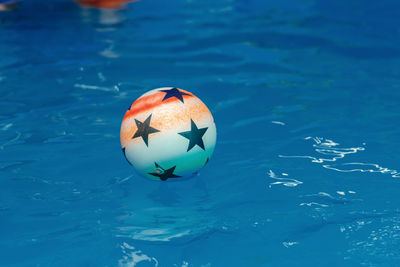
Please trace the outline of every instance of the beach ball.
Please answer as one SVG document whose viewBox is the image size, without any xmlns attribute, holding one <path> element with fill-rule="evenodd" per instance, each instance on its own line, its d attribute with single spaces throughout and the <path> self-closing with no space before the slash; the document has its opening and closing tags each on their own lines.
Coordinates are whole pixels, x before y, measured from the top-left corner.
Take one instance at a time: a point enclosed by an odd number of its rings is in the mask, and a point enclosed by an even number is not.
<svg viewBox="0 0 400 267">
<path fill-rule="evenodd" d="M 212 115 L 208 108 L 200 99 L 190 92 L 177 88 L 166 87 L 152 90 L 139 97 L 127 110 L 122 121 L 120 133 L 120 139 L 123 153 L 127 160 L 139 174 L 151 179 L 164 181 L 172 179 L 176 180 L 195 175 L 202 167 L 206 165 L 213 153 L 216 142 L 216 126 Z"/>
</svg>

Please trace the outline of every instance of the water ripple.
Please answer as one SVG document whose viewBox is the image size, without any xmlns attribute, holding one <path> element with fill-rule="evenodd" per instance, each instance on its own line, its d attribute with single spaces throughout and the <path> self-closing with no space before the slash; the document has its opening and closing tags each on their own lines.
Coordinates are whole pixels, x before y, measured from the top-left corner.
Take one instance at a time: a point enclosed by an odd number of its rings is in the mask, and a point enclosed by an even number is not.
<svg viewBox="0 0 400 267">
<path fill-rule="evenodd" d="M 306 155 L 279 155 L 279 157 L 284 158 L 302 158 L 311 159 L 312 162 L 317 163 L 331 162 L 335 162 L 344 158 L 348 155 L 356 153 L 360 151 L 364 151 L 366 149 L 363 147 L 353 147 L 347 148 L 337 147 L 341 144 L 335 142 L 331 140 L 320 137 L 306 137 L 305 140 L 312 140 L 316 143 L 312 144 L 314 148 L 317 153 L 330 156 L 331 157 L 321 157 Z M 374 163 L 348 162 L 350 163 L 326 164 L 321 165 L 327 169 L 334 170 L 340 172 L 363 172 L 389 174 L 394 178 L 400 178 L 400 171 L 380 166 L 379 164 Z"/>
<path fill-rule="evenodd" d="M 285 246 L 287 248 L 289 248 L 295 245 L 298 245 L 299 243 L 300 242 L 292 241 L 286 241 L 288 242 L 284 242 L 282 243 L 284 247 Z"/>
<path fill-rule="evenodd" d="M 325 207 L 329 207 L 329 205 L 317 203 L 318 202 L 308 202 L 310 203 L 303 202 L 305 203 L 300 203 L 300 206 L 306 206 L 310 207 L 313 206 L 317 206 L 325 208 Z"/>
<path fill-rule="evenodd" d="M 394 260 L 398 261 L 400 258 L 400 252 L 396 249 L 392 249 L 399 246 L 400 242 L 400 229 L 399 224 L 400 220 L 398 214 L 393 214 L 387 217 L 360 219 L 347 223 L 341 224 L 339 229 L 349 241 L 350 248 L 345 253 L 350 257 L 358 257 L 362 256 L 361 264 L 369 266 L 386 265 L 392 265 L 390 264 L 385 264 L 390 260 Z"/>
<path fill-rule="evenodd" d="M 13 138 L 0 145 L 0 150 L 3 150 L 5 146 L 7 146 L 20 143 L 22 142 L 16 142 L 19 140 L 22 135 L 20 132 L 16 132 L 16 136 Z"/>
<path fill-rule="evenodd" d="M 142 262 L 146 262 L 153 263 L 152 267 L 153 266 L 157 267 L 158 266 L 158 262 L 156 258 L 148 256 L 149 255 L 144 254 L 141 250 L 137 250 L 132 246 L 124 242 L 121 246 L 122 251 L 124 255 L 119 261 L 118 264 L 121 267 L 133 267 L 137 265 L 138 263 Z"/>
<path fill-rule="evenodd" d="M 270 183 L 270 187 L 273 185 L 279 185 L 281 184 L 288 187 L 295 187 L 300 184 L 304 184 L 301 181 L 294 179 L 286 177 L 289 175 L 285 173 L 283 173 L 281 174 L 285 177 L 278 177 L 271 169 L 268 174 L 269 177 L 275 180 L 275 182 Z"/>
<path fill-rule="evenodd" d="M 393 170 L 388 168 L 382 167 L 377 164 L 369 163 L 364 163 L 354 162 L 352 163 L 346 163 L 334 165 L 323 165 L 323 167 L 329 169 L 341 172 L 363 172 L 378 173 L 389 174 L 393 177 L 395 178 L 399 178 L 400 174 L 397 170 Z"/>
<path fill-rule="evenodd" d="M 337 147 L 340 143 L 336 143 L 331 140 L 318 137 L 306 137 L 305 140 L 312 140 L 316 143 L 312 145 L 314 146 L 316 152 L 325 155 L 332 156 L 327 158 L 321 158 L 305 155 L 299 156 L 295 156 L 279 155 L 279 157 L 286 158 L 307 158 L 312 160 L 312 162 L 319 163 L 336 161 L 343 158 L 347 155 L 352 154 L 365 150 L 365 147 L 343 148 Z"/>
<path fill-rule="evenodd" d="M 306 198 L 311 202 L 306 202 L 299 205 L 302 206 L 310 206 L 318 204 L 320 206 L 329 206 L 329 204 L 346 204 L 350 202 L 348 199 L 342 197 L 336 196 L 334 196 L 328 193 L 324 192 L 319 192 L 316 194 L 310 194 L 302 196 L 300 196 Z M 344 195 L 342 194 L 337 193 L 342 196 Z"/>
<path fill-rule="evenodd" d="M 116 84 L 114 87 L 105 87 L 93 85 L 79 84 L 75 84 L 74 87 L 83 89 L 84 90 L 95 90 L 109 92 L 119 92 L 119 88 Z"/>
</svg>

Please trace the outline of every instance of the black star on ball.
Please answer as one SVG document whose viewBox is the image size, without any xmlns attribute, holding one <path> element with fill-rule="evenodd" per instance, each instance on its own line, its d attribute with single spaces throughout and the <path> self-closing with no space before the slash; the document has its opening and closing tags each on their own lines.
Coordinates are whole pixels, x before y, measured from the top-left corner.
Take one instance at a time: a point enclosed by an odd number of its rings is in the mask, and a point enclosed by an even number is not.
<svg viewBox="0 0 400 267">
<path fill-rule="evenodd" d="M 206 131 L 207 131 L 208 127 L 198 129 L 196 125 L 192 119 L 191 120 L 191 130 L 189 131 L 178 133 L 182 136 L 188 139 L 189 139 L 189 145 L 187 151 L 187 152 L 190 151 L 193 147 L 197 145 L 204 150 L 205 150 L 204 143 L 202 138 Z"/>
<path fill-rule="evenodd" d="M 143 140 L 147 147 L 148 145 L 148 138 L 149 134 L 155 133 L 160 131 L 150 126 L 150 122 L 152 114 L 150 114 L 148 118 L 143 122 L 141 122 L 136 119 L 135 120 L 138 129 L 132 138 L 133 139 L 138 137 L 142 137 Z"/>
<path fill-rule="evenodd" d="M 165 90 L 161 90 L 161 92 L 165 92 L 166 94 L 163 99 L 162 101 L 163 101 L 170 98 L 175 97 L 181 101 L 183 104 L 184 102 L 183 97 L 181 96 L 186 95 L 190 95 L 188 94 L 183 92 L 176 88 L 172 88 L 172 89 Z"/>
<path fill-rule="evenodd" d="M 175 171 L 176 166 L 173 166 L 173 167 L 166 170 L 159 165 L 159 164 L 155 162 L 156 172 L 152 173 L 148 173 L 151 175 L 158 177 L 163 181 L 165 181 L 170 178 L 175 178 L 182 177 L 174 174 L 173 175 L 174 169 Z"/>
</svg>

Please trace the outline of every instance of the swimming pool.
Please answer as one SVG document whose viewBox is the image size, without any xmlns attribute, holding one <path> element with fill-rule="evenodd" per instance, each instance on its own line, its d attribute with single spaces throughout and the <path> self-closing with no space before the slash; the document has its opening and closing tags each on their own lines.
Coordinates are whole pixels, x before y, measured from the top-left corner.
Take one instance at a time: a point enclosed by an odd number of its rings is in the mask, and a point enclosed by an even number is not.
<svg viewBox="0 0 400 267">
<path fill-rule="evenodd" d="M 400 260 L 399 136 L 400 66 L 398 3 L 394 1 L 367 3 L 363 1 L 304 0 L 264 1 L 251 0 L 189 1 L 144 0 L 132 3 L 122 10 L 85 9 L 68 0 L 46 1 L 24 1 L 16 11 L 0 13 L 0 217 L 0 266 L 310 266 L 395 266 Z M 119 138 L 120 124 L 127 107 L 142 93 L 162 86 L 175 86 L 192 92 L 202 99 L 212 111 L 218 130 L 217 146 L 214 155 L 198 177 L 180 182 L 154 182 L 138 176 L 122 156 Z"/>
</svg>

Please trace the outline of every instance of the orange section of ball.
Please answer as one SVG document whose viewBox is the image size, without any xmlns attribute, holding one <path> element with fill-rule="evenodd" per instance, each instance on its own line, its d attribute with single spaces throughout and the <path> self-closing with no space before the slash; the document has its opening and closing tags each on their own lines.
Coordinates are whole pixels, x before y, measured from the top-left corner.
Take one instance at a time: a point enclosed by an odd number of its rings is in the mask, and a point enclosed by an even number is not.
<svg viewBox="0 0 400 267">
<path fill-rule="evenodd" d="M 181 103 L 179 99 L 174 98 L 170 98 L 163 101 L 165 93 L 159 92 L 141 97 L 134 102 L 126 113 L 123 119 L 120 135 L 122 147 L 126 147 L 127 143 L 142 141 L 138 138 L 133 140 L 132 138 L 137 130 L 135 119 L 136 119 L 142 122 L 151 115 L 151 127 L 152 127 L 160 131 L 166 131 L 180 129 L 183 131 L 190 128 L 190 123 L 192 119 L 201 125 L 201 121 L 208 119 L 211 115 L 209 109 L 196 97 L 190 93 L 181 89 L 179 89 L 183 92 L 190 94 L 191 95 L 184 95 L 183 98 L 185 104 Z M 154 133 L 151 137 L 155 138 L 159 133 Z"/>
</svg>

